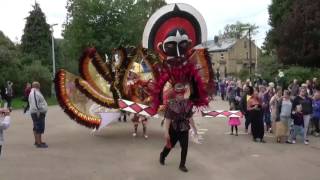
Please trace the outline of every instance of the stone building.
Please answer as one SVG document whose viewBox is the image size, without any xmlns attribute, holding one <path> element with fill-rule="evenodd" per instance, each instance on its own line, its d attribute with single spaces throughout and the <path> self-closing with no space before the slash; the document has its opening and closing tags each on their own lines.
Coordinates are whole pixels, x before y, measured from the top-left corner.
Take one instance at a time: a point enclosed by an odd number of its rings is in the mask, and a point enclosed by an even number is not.
<svg viewBox="0 0 320 180">
<path fill-rule="evenodd" d="M 250 69 L 250 60 L 249 39 L 246 37 L 238 39 L 221 39 L 215 38 L 215 40 L 207 41 L 207 42 L 196 47 L 196 48 L 200 47 L 204 47 L 208 48 L 209 53 L 211 57 L 211 59 L 214 64 L 214 68 L 215 74 L 220 74 L 220 77 L 224 77 L 230 75 L 237 75 L 241 69 L 245 68 Z M 253 41 L 251 41 L 251 69 L 254 74 L 258 59 L 261 54 L 261 50 L 257 47 Z"/>
</svg>

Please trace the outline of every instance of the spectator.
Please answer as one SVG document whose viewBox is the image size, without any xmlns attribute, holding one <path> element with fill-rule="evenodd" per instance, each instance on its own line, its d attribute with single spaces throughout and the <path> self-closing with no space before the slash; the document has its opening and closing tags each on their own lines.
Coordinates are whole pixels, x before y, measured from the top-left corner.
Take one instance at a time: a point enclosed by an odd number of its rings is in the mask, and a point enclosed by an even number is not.
<svg viewBox="0 0 320 180">
<path fill-rule="evenodd" d="M 231 81 L 227 89 L 228 95 L 229 104 L 231 107 L 231 104 L 234 104 L 234 107 L 236 103 L 237 91 L 237 87 L 234 81 Z"/>
<path fill-rule="evenodd" d="M 270 103 L 271 115 L 271 124 L 272 124 L 274 128 L 272 129 L 275 130 L 275 125 L 276 121 L 279 121 L 280 119 L 277 120 L 278 109 L 277 108 L 282 97 L 282 90 L 283 89 L 279 88 L 278 87 L 277 92 L 271 99 L 269 105 Z M 271 132 L 273 131 L 270 129 L 268 130 Z"/>
<path fill-rule="evenodd" d="M 226 85 L 225 81 L 221 81 L 219 84 L 219 88 L 221 96 L 221 98 L 224 102 L 225 99 L 226 93 Z"/>
<path fill-rule="evenodd" d="M 4 98 L 4 93 L 2 92 L 4 92 L 2 88 L 0 88 L 0 107 L 2 107 L 2 105 Z"/>
<path fill-rule="evenodd" d="M 283 95 L 283 96 L 277 104 L 278 105 L 277 109 L 276 126 L 275 131 L 276 129 L 276 134 L 277 142 L 279 143 L 281 142 L 281 138 L 287 135 L 288 135 L 288 130 L 291 126 L 292 120 L 291 121 L 292 102 L 290 98 L 290 93 L 288 90 L 284 90 Z"/>
<path fill-rule="evenodd" d="M 290 84 L 288 88 L 292 97 L 293 100 L 296 96 L 298 96 L 299 91 L 299 87 L 298 80 L 296 79 L 294 79 L 292 84 Z"/>
<path fill-rule="evenodd" d="M 294 121 L 293 132 L 291 137 L 290 138 L 289 142 L 293 144 L 297 143 L 296 142 L 296 137 L 298 134 L 301 135 L 305 145 L 309 144 L 307 140 L 306 141 L 304 133 L 305 135 L 304 129 L 305 131 L 304 124 L 304 116 L 301 104 L 297 104 L 299 105 L 296 105 L 292 116 Z"/>
<path fill-rule="evenodd" d="M 305 82 L 307 90 L 307 92 L 308 96 L 312 97 L 313 95 L 313 91 L 312 84 L 310 80 L 306 80 L 306 84 Z"/>
<path fill-rule="evenodd" d="M 26 113 L 26 112 L 29 108 L 29 104 L 28 99 L 31 89 L 31 84 L 29 83 L 27 83 L 25 89 L 24 90 L 24 94 L 23 101 L 27 102 L 26 103 L 26 106 L 24 108 L 24 113 Z"/>
<path fill-rule="evenodd" d="M 3 130 L 8 129 L 10 124 L 10 111 L 7 109 L 0 109 L 0 155 L 1 157 L 1 153 L 3 142 L 4 144 L 4 139 Z"/>
<path fill-rule="evenodd" d="M 269 94 L 270 92 L 271 97 L 276 93 L 275 84 L 272 82 L 271 82 L 267 85 L 269 85 L 268 88 L 267 87 Z"/>
<path fill-rule="evenodd" d="M 319 89 L 318 85 L 319 86 L 317 78 L 313 78 L 312 83 L 312 89 L 314 93 L 315 93 L 317 89 L 319 90 L 318 87 Z"/>
<path fill-rule="evenodd" d="M 263 120 L 265 122 L 266 126 L 266 131 L 270 130 L 271 126 L 271 115 L 269 102 L 270 102 L 271 97 L 269 89 L 267 91 L 266 88 L 262 85 L 258 86 L 260 87 L 260 98 L 262 101 Z"/>
<path fill-rule="evenodd" d="M 11 81 L 7 81 L 6 87 L 5 90 L 5 99 L 7 104 L 7 108 L 9 109 L 13 108 L 11 107 L 11 103 L 13 96 L 13 83 Z"/>
<path fill-rule="evenodd" d="M 312 121 L 314 125 L 315 129 L 315 133 L 314 134 L 315 136 L 319 136 L 320 131 L 319 127 L 320 113 L 320 93 L 319 91 L 315 91 L 314 95 L 313 104 L 313 108 Z"/>
<path fill-rule="evenodd" d="M 30 107 L 30 111 L 31 117 L 33 121 L 33 129 L 35 141 L 34 145 L 38 148 L 46 148 L 49 146 L 44 142 L 42 141 L 42 137 L 41 137 L 44 132 L 45 128 L 45 119 L 48 107 L 47 108 L 47 103 L 44 98 L 41 92 L 40 91 L 40 83 L 38 82 L 33 82 L 32 84 L 32 88 L 28 99 Z"/>
<path fill-rule="evenodd" d="M 240 102 L 240 109 L 245 118 L 245 132 L 248 133 L 248 128 L 251 122 L 250 119 L 247 108 L 247 102 L 250 98 L 253 93 L 253 88 L 250 86 L 246 86 L 244 90 L 244 94 L 241 99 Z"/>
<path fill-rule="evenodd" d="M 254 142 L 257 142 L 257 138 L 261 140 L 260 141 L 261 143 L 265 143 L 264 139 L 264 126 L 262 114 L 262 104 L 260 99 L 259 98 L 259 90 L 255 88 L 254 92 L 250 98 L 247 103 L 247 107 L 248 115 L 251 121 L 251 130 Z"/>
<path fill-rule="evenodd" d="M 312 112 L 312 99 L 308 97 L 307 93 L 307 89 L 303 87 L 301 87 L 299 93 L 299 94 L 293 101 L 293 109 L 296 109 L 297 104 L 302 106 L 302 110 L 304 123 L 304 140 L 308 142 L 309 141 L 307 135 L 309 124 Z"/>
</svg>

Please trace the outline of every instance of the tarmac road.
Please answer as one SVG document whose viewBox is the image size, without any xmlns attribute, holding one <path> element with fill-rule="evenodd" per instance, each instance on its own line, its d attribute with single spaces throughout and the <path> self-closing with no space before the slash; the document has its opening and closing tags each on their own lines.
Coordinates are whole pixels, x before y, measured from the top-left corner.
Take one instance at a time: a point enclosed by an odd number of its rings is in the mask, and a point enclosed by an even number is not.
<svg viewBox="0 0 320 180">
<path fill-rule="evenodd" d="M 46 124 L 45 141 L 49 144 L 49 149 L 38 149 L 34 147 L 31 119 L 23 115 L 22 110 L 17 110 L 12 113 L 12 125 L 5 133 L 5 143 L 0 161 L 0 180 L 103 180 L 107 179 L 120 180 L 167 180 L 171 179 L 196 180 L 283 180 L 320 180 L 320 138 L 310 137 L 310 145 L 304 145 L 299 141 L 296 145 L 284 144 L 275 144 L 273 136 L 267 133 L 266 144 L 252 142 L 250 136 L 243 133 L 243 122 L 240 129 L 240 135 L 236 137 L 228 134 L 229 129 L 225 118 L 204 118 L 196 117 L 200 129 L 208 129 L 202 130 L 204 139 L 202 144 L 190 143 L 187 161 L 188 173 L 184 173 L 178 170 L 180 158 L 180 148 L 178 144 L 171 152 L 166 161 L 167 166 L 161 166 L 158 161 L 159 154 L 164 145 L 163 132 L 159 120 L 149 120 L 149 139 L 145 140 L 142 136 L 140 126 L 137 138 L 132 137 L 132 123 L 115 123 L 92 135 L 90 130 L 77 124 L 68 118 L 57 105 L 49 108 Z M 212 103 L 211 108 L 216 109 L 228 109 L 227 103 L 217 100 Z"/>
</svg>

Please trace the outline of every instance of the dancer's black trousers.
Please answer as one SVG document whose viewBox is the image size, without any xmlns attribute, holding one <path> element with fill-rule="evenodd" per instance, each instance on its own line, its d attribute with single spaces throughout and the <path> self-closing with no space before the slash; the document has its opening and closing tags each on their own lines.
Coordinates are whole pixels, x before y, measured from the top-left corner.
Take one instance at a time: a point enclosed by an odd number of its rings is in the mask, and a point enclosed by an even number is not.
<svg viewBox="0 0 320 180">
<path fill-rule="evenodd" d="M 180 166 L 185 166 L 187 154 L 188 148 L 188 139 L 189 135 L 188 131 L 176 131 L 171 128 L 170 128 L 169 132 L 170 140 L 172 148 L 168 148 L 168 147 L 165 146 L 162 152 L 162 156 L 165 158 L 169 153 L 171 149 L 174 147 L 177 142 L 178 141 L 179 141 L 181 149 L 181 157 Z"/>
</svg>

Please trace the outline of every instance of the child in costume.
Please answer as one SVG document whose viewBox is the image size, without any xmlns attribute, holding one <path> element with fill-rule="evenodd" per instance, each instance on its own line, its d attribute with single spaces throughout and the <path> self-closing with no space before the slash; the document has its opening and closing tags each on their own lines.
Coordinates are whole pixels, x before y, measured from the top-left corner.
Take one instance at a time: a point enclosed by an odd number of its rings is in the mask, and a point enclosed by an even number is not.
<svg viewBox="0 0 320 180">
<path fill-rule="evenodd" d="M 240 121 L 240 117 L 229 117 L 228 123 L 230 127 L 231 125 L 231 131 L 230 135 L 233 135 L 234 134 L 233 131 L 235 128 L 235 135 L 238 136 L 238 127 L 241 123 Z M 230 105 L 230 110 L 235 110 L 235 105 L 236 104 L 232 103 Z"/>
<path fill-rule="evenodd" d="M 134 115 L 134 116 L 132 120 L 133 124 L 134 124 L 134 128 L 133 137 L 136 137 L 137 135 L 137 131 L 140 121 L 143 127 L 143 135 L 145 139 L 148 139 L 147 130 L 147 123 L 148 121 L 146 117 L 141 115 L 135 114 Z"/>
</svg>

